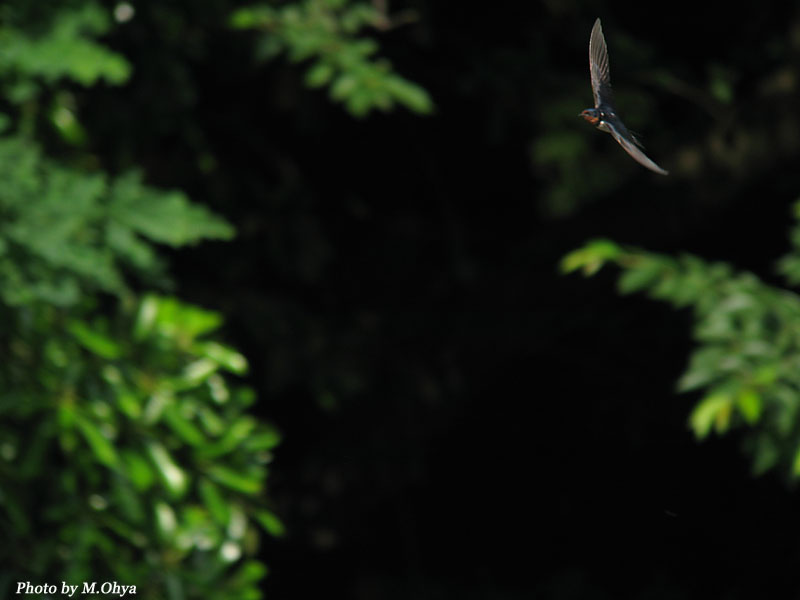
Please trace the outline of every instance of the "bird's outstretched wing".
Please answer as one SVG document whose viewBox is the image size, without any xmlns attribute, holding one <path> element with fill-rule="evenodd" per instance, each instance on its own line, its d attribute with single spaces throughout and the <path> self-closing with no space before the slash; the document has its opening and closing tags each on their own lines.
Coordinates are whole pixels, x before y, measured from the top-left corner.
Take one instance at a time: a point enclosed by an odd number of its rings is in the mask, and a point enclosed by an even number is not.
<svg viewBox="0 0 800 600">
<path fill-rule="evenodd" d="M 607 122 L 608 131 L 630 156 L 642 165 L 651 170 L 662 175 L 667 175 L 668 172 L 660 167 L 648 157 L 644 153 L 634 140 L 629 138 L 621 133 L 613 124 Z"/>
<path fill-rule="evenodd" d="M 590 60 L 590 74 L 595 106 L 596 108 L 603 104 L 609 104 L 611 99 L 611 94 L 610 73 L 607 47 L 603 34 L 600 19 L 597 18 L 591 31 L 589 48 Z"/>
</svg>

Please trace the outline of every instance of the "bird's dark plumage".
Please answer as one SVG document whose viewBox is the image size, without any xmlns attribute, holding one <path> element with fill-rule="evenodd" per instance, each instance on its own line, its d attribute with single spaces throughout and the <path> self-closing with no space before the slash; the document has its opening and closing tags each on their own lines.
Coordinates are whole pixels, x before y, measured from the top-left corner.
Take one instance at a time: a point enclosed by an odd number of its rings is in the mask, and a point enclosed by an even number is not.
<svg viewBox="0 0 800 600">
<path fill-rule="evenodd" d="M 645 155 L 639 142 L 620 120 L 613 108 L 607 47 L 603 34 L 599 17 L 595 22 L 591 32 L 589 49 L 590 61 L 590 75 L 594 101 L 594 108 L 584 110 L 581 114 L 586 120 L 595 125 L 601 130 L 610 133 L 614 138 L 632 158 L 647 168 L 657 173 L 664 175 L 669 174 Z"/>
</svg>

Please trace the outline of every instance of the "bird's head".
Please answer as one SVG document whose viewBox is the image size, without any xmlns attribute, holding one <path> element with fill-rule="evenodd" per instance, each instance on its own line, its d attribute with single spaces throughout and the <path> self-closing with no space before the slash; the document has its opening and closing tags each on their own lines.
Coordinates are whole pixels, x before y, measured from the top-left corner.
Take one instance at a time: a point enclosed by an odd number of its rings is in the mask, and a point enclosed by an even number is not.
<svg viewBox="0 0 800 600">
<path fill-rule="evenodd" d="M 582 111 L 579 115 L 592 124 L 597 125 L 600 119 L 599 110 L 595 108 L 590 108 Z"/>
</svg>

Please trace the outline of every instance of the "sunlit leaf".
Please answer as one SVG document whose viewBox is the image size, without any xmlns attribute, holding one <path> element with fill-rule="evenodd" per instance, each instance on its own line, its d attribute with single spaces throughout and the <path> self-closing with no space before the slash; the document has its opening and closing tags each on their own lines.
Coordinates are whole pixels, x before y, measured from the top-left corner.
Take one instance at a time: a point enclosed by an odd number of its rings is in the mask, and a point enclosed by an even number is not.
<svg viewBox="0 0 800 600">
<path fill-rule="evenodd" d="M 732 399 L 728 394 L 718 393 L 702 399 L 693 410 L 690 417 L 690 424 L 696 436 L 701 439 L 707 437 L 713 427 L 719 432 L 727 429 L 732 405 Z"/>
<path fill-rule="evenodd" d="M 582 248 L 571 252 L 563 258 L 560 264 L 562 272 L 568 273 L 581 268 L 586 275 L 592 275 L 599 270 L 605 262 L 614 260 L 621 254 L 621 249 L 613 242 L 606 240 L 596 240 L 588 244 Z"/>
<path fill-rule="evenodd" d="M 272 535 L 276 537 L 282 537 L 286 532 L 285 527 L 275 514 L 270 511 L 262 510 L 255 513 L 256 518 L 265 530 Z"/>
<path fill-rule="evenodd" d="M 113 444 L 105 436 L 97 425 L 86 417 L 76 413 L 75 416 L 75 423 L 77 427 L 90 447 L 96 459 L 101 463 L 109 467 L 116 467 L 119 462 L 119 458 Z"/>
<path fill-rule="evenodd" d="M 257 494 L 261 489 L 261 483 L 260 479 L 252 476 L 243 474 L 228 468 L 220 464 L 216 464 L 208 469 L 208 475 L 216 482 L 232 490 L 249 495 Z"/>
<path fill-rule="evenodd" d="M 155 481 L 155 476 L 149 462 L 142 456 L 138 453 L 130 450 L 127 450 L 122 452 L 122 456 L 124 467 L 124 471 L 128 478 L 139 491 L 143 491 L 149 489 Z"/>
<path fill-rule="evenodd" d="M 158 501 L 155 505 L 156 522 L 161 533 L 164 537 L 172 536 L 176 530 L 177 526 L 177 520 L 174 511 L 170 505 L 162 501 Z"/>
<path fill-rule="evenodd" d="M 148 453 L 163 484 L 173 497 L 178 498 L 184 495 L 187 490 L 189 483 L 189 479 L 186 473 L 175 462 L 171 455 L 162 445 L 154 441 L 152 441 L 147 444 Z"/>
<path fill-rule="evenodd" d="M 171 404 L 164 409 L 163 416 L 164 422 L 185 442 L 193 446 L 199 446 L 207 442 L 206 437 L 195 424 L 184 415 L 176 404 Z"/>
<path fill-rule="evenodd" d="M 761 416 L 762 408 L 762 400 L 760 395 L 752 389 L 742 389 L 737 396 L 737 407 L 747 423 L 752 425 L 758 422 Z"/>
<path fill-rule="evenodd" d="M 215 457 L 229 453 L 248 439 L 257 426 L 257 422 L 253 418 L 246 416 L 242 416 L 232 423 L 228 427 L 221 439 L 214 443 L 210 443 L 198 449 L 204 456 Z"/>
</svg>

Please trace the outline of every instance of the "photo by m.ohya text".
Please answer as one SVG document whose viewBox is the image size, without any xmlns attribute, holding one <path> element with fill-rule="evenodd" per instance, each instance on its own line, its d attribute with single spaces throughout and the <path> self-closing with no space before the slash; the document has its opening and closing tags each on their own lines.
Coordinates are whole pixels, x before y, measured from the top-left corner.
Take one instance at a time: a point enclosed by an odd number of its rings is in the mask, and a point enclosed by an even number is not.
<svg viewBox="0 0 800 600">
<path fill-rule="evenodd" d="M 39 584 L 33 584 L 28 581 L 17 581 L 15 595 L 55 596 L 59 595 L 69 597 L 88 595 L 101 595 L 123 597 L 129 595 L 133 595 L 137 593 L 135 585 L 124 585 L 115 581 L 107 582 L 83 582 L 76 584 L 71 584 L 62 581 L 58 584 L 43 583 Z"/>
</svg>

